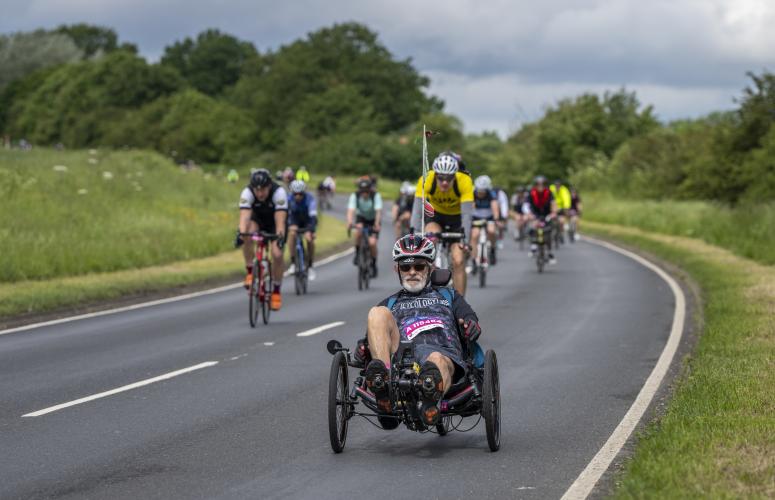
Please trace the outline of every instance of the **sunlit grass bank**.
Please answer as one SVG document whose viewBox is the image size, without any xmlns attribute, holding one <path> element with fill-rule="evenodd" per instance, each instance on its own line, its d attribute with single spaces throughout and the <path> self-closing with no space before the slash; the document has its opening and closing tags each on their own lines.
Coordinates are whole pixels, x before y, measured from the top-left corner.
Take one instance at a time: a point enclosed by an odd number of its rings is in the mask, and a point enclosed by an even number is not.
<svg viewBox="0 0 775 500">
<path fill-rule="evenodd" d="M 648 426 L 638 441 L 634 456 L 618 479 L 616 498 L 775 498 L 775 353 L 775 267 L 761 264 L 738 256 L 729 251 L 693 238 L 663 235 L 628 227 L 586 222 L 586 231 L 636 246 L 674 263 L 689 274 L 700 287 L 704 326 L 698 345 L 688 361 L 664 416 Z"/>
<path fill-rule="evenodd" d="M 775 200 L 765 200 L 760 204 L 732 208 L 715 203 L 696 201 L 656 201 L 622 200 L 603 194 L 589 194 L 584 197 L 584 218 L 605 223 L 625 225 L 661 233 L 698 238 L 708 243 L 726 248 L 741 256 L 749 258 L 765 264 L 775 264 Z"/>
</svg>

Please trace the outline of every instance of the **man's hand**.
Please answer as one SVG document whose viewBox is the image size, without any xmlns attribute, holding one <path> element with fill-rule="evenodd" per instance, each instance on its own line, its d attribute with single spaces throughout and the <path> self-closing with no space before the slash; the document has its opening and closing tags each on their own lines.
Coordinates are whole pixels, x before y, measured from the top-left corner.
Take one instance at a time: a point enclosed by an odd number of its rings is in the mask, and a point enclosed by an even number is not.
<svg viewBox="0 0 775 500">
<path fill-rule="evenodd" d="M 457 244 L 462 251 L 467 255 L 471 253 L 471 246 L 466 242 L 460 241 L 462 242 L 457 243 Z"/>
<path fill-rule="evenodd" d="M 477 340 L 481 334 L 481 328 L 476 320 L 467 320 L 461 319 L 458 320 L 464 339 L 469 342 L 473 342 Z"/>
<path fill-rule="evenodd" d="M 373 227 L 375 232 L 380 232 L 381 228 L 381 224 L 379 221 L 375 222 L 375 223 Z"/>
</svg>

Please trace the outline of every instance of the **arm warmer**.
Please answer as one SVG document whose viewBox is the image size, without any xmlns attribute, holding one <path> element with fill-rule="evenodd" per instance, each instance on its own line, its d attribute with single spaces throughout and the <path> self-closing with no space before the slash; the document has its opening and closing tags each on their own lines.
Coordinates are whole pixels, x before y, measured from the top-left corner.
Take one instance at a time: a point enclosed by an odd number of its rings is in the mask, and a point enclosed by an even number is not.
<svg viewBox="0 0 775 500">
<path fill-rule="evenodd" d="M 423 209 L 422 203 L 422 199 L 419 197 L 415 197 L 413 203 L 411 220 L 410 225 L 417 232 L 423 232 L 424 228 L 419 226 L 421 226 L 422 211 Z"/>
<path fill-rule="evenodd" d="M 464 243 L 468 243 L 471 230 L 472 218 L 473 202 L 461 202 L 461 217 L 463 229 L 465 233 L 465 236 L 463 240 Z"/>
</svg>

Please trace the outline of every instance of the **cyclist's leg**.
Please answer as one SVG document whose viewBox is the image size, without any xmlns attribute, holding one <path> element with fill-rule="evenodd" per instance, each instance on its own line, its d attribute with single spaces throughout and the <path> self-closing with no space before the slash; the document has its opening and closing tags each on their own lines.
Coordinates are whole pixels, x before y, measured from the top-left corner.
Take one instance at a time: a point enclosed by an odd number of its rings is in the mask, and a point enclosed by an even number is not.
<svg viewBox="0 0 775 500">
<path fill-rule="evenodd" d="M 255 256 L 255 243 L 250 236 L 243 236 L 243 254 L 246 268 L 251 268 L 253 260 Z M 248 232 L 252 233 L 258 231 L 258 225 L 256 221 L 250 220 L 248 227 Z"/>
<path fill-rule="evenodd" d="M 295 263 L 296 251 L 296 239 L 298 235 L 298 224 L 291 224 L 288 228 L 288 245 L 291 261 L 291 262 Z"/>
<path fill-rule="evenodd" d="M 372 258 L 375 259 L 377 258 L 377 252 L 378 248 L 377 244 L 378 238 L 378 233 L 374 232 L 372 226 L 372 231 L 369 235 L 369 245 Z"/>
<path fill-rule="evenodd" d="M 304 237 L 307 244 L 307 248 L 306 252 L 307 256 L 307 267 L 312 267 L 314 260 L 314 254 L 315 246 L 314 242 L 315 238 L 315 232 L 310 231 L 305 233 Z"/>
<path fill-rule="evenodd" d="M 369 344 L 369 348 L 373 359 L 378 359 L 385 363 L 385 367 L 390 367 L 390 360 L 392 355 L 398 348 L 400 337 L 397 325 L 392 313 L 387 307 L 381 306 L 376 306 L 371 308 L 368 314 L 367 325 L 367 335 Z"/>
<path fill-rule="evenodd" d="M 437 351 L 436 351 L 429 354 L 426 361 L 433 362 L 439 369 L 441 373 L 443 382 L 443 392 L 445 392 L 451 387 L 455 366 L 453 362 L 446 356 Z"/>
<path fill-rule="evenodd" d="M 466 282 L 467 278 L 465 270 L 465 253 L 459 244 L 453 244 L 450 251 L 453 270 L 453 284 L 456 291 L 462 295 L 465 295 L 466 289 Z"/>
<path fill-rule="evenodd" d="M 470 240 L 472 249 L 471 252 L 471 259 L 475 261 L 478 256 L 478 241 L 480 233 L 481 228 L 477 226 L 472 226 L 471 231 L 471 235 Z"/>
<path fill-rule="evenodd" d="M 272 258 L 272 275 L 275 287 L 277 290 L 281 285 L 284 271 L 283 250 L 281 250 L 277 241 L 272 241 L 270 246 Z"/>
<path fill-rule="evenodd" d="M 491 244 L 495 245 L 498 236 L 497 223 L 496 221 L 488 221 L 486 228 L 488 235 L 488 239 L 490 240 Z"/>
</svg>

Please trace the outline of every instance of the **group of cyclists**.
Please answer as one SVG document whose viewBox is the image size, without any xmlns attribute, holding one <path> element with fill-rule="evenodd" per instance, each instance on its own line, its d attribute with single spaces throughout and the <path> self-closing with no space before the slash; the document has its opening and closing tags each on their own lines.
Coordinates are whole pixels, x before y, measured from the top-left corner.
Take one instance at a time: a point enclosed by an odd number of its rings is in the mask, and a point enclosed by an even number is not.
<svg viewBox="0 0 775 500">
<path fill-rule="evenodd" d="M 502 248 L 508 220 L 512 219 L 516 228 L 515 238 L 531 238 L 531 253 L 536 251 L 532 228 L 536 221 L 550 221 L 560 229 L 572 223 L 577 229 L 582 200 L 576 191 L 557 180 L 550 184 L 544 176 L 535 177 L 532 187 L 519 186 L 510 199 L 503 188 L 494 186 L 490 177 L 484 174 L 474 178 L 459 154 L 447 150 L 436 157 L 427 176 L 416 183 L 404 182 L 392 208 L 393 229 L 396 240 L 413 230 L 417 232 L 423 231 L 438 249 L 444 234 L 460 234 L 454 241 L 448 241 L 449 262 L 456 291 L 463 296 L 466 292 L 467 274 L 476 273 L 477 246 L 471 244 L 478 240 L 481 231 L 486 231 L 492 253 L 488 258 L 491 265 L 495 263 L 495 248 Z M 251 174 L 249 185 L 241 193 L 239 233 L 246 234 L 260 230 L 279 235 L 271 245 L 271 254 L 276 263 L 273 268 L 274 288 L 271 299 L 272 309 L 277 310 L 282 306 L 281 283 L 284 267 L 282 262 L 283 248 L 286 238 L 293 249 L 301 227 L 306 230 L 303 235 L 306 243 L 308 261 L 305 266 L 311 279 L 315 279 L 314 262 L 314 244 L 316 236 L 318 201 L 306 188 L 310 178 L 305 165 L 295 172 L 289 167 L 277 171 L 274 178 L 266 169 L 258 169 Z M 383 202 L 375 176 L 362 176 L 356 180 L 356 190 L 348 198 L 346 218 L 348 231 L 352 233 L 353 243 L 357 249 L 362 237 L 366 237 L 371 254 L 371 276 L 377 276 L 378 238 L 382 228 Z M 336 185 L 333 177 L 328 176 L 317 185 L 318 197 L 335 194 Z M 249 244 L 243 247 L 246 270 L 246 287 L 252 281 L 253 246 Z M 549 262 L 556 263 L 552 241 L 547 241 Z"/>
<path fill-rule="evenodd" d="M 464 367 L 462 343 L 476 341 L 482 332 L 476 314 L 465 300 L 467 274 L 476 271 L 465 263 L 472 256 L 475 261 L 477 249 L 472 245 L 484 230 L 492 245 L 491 250 L 499 247 L 506 231 L 509 218 L 514 219 L 518 237 L 534 234 L 532 228 L 537 221 L 555 223 L 561 228 L 570 221 L 577 225 L 582 202 L 576 191 L 556 181 L 550 185 L 544 176 L 535 177 L 532 187 L 519 187 L 509 201 L 506 191 L 497 187 L 486 174 L 473 178 L 459 154 L 447 150 L 436 157 L 427 176 L 419 178 L 416 184 L 404 182 L 392 208 L 393 228 L 396 240 L 391 253 L 402 289 L 371 309 L 368 316 L 367 336 L 358 342 L 355 354 L 363 360 L 366 384 L 379 406 L 387 411 L 390 399 L 388 380 L 392 357 L 400 340 L 411 340 L 416 344 L 420 377 L 423 382 L 422 415 L 427 425 L 434 425 L 439 417 L 439 401 Z M 246 270 L 245 287 L 250 287 L 254 251 L 252 240 L 243 241 L 240 235 L 262 232 L 277 234 L 270 244 L 274 288 L 271 295 L 271 308 L 278 311 L 282 307 L 281 284 L 284 271 L 283 248 L 286 237 L 292 248 L 303 227 L 307 248 L 307 270 L 313 280 L 314 248 L 317 224 L 316 198 L 306 191 L 310 175 L 303 166 L 295 173 L 289 168 L 272 175 L 265 168 L 252 172 L 249 183 L 241 192 L 238 246 L 242 244 Z M 377 275 L 378 238 L 382 228 L 383 201 L 374 176 L 361 176 L 357 181 L 355 190 L 348 199 L 346 219 L 355 247 L 359 247 L 362 238 L 368 238 L 372 277 Z M 453 287 L 434 284 L 431 278 L 440 248 L 448 248 Z M 335 181 L 329 177 L 318 185 L 318 192 L 335 193 Z M 556 261 L 549 241 L 549 258 Z M 455 241 L 442 241 L 451 234 Z"/>
</svg>

